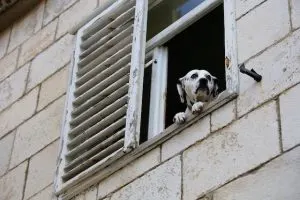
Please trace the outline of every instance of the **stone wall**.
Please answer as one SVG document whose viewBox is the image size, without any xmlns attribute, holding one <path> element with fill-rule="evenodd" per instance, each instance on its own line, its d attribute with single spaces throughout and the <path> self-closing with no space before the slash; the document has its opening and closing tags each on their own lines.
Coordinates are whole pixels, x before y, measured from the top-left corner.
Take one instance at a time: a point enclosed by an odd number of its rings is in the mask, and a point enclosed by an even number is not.
<svg viewBox="0 0 300 200">
<path fill-rule="evenodd" d="M 80 21 L 83 17 L 91 13 L 103 0 L 50 0 L 41 2 L 38 6 L 20 20 L 16 22 L 8 29 L 0 33 L 0 200 L 52 200 L 57 199 L 54 195 L 53 187 L 54 175 L 59 148 L 59 139 L 67 85 L 68 73 L 70 66 L 71 55 L 74 43 L 74 36 L 67 33 L 69 28 Z"/>
<path fill-rule="evenodd" d="M 236 0 L 237 12 L 238 55 L 239 63 L 245 62 L 247 68 L 253 68 L 263 76 L 262 83 L 257 83 L 247 76 L 240 75 L 240 94 L 237 99 L 230 102 L 156 148 L 144 155 L 76 197 L 75 200 L 163 200 L 195 200 L 266 199 L 300 199 L 300 133 L 300 119 L 298 102 L 300 102 L 300 2 L 296 0 Z M 13 24 L 11 28 L 0 33 L 0 200 L 54 200 L 53 185 L 62 117 L 67 86 L 67 77 L 74 40 L 74 36 L 68 35 L 66 31 L 105 0 L 49 0 L 41 2 L 39 6 L 21 20 Z"/>
</svg>

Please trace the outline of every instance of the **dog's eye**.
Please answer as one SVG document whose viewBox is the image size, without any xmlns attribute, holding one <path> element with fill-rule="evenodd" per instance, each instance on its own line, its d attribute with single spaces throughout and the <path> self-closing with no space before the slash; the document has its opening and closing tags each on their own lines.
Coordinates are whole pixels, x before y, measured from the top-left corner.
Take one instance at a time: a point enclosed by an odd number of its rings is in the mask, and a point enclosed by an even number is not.
<svg viewBox="0 0 300 200">
<path fill-rule="evenodd" d="M 199 74 L 195 73 L 191 75 L 191 78 L 194 79 L 198 77 L 198 75 Z"/>
<path fill-rule="evenodd" d="M 211 76 L 210 75 L 206 75 L 206 77 L 210 82 L 211 80 Z"/>
</svg>

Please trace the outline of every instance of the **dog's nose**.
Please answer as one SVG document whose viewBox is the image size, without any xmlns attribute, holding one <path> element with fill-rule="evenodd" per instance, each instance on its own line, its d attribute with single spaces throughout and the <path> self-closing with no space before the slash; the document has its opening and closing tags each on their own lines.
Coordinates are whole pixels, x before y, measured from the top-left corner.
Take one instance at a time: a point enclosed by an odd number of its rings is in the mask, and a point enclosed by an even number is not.
<svg viewBox="0 0 300 200">
<path fill-rule="evenodd" d="M 206 86 L 208 82 L 209 81 L 205 78 L 202 78 L 199 80 L 200 86 Z"/>
</svg>

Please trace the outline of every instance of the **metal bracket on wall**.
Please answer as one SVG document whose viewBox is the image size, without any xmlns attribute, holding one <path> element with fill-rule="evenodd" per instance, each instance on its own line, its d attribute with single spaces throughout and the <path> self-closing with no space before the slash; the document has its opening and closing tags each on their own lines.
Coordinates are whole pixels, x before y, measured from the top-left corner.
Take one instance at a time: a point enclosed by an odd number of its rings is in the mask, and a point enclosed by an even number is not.
<svg viewBox="0 0 300 200">
<path fill-rule="evenodd" d="M 262 76 L 260 75 L 252 69 L 250 70 L 249 70 L 246 68 L 245 67 L 244 63 L 240 64 L 242 65 L 239 65 L 240 72 L 249 76 L 253 78 L 255 81 L 260 82 L 262 80 Z"/>
</svg>

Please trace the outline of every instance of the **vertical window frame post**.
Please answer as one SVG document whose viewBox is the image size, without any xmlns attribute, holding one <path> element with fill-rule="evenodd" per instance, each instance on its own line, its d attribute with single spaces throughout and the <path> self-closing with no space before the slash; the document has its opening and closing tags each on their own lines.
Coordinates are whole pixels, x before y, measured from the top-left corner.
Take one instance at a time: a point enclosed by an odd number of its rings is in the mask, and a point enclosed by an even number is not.
<svg viewBox="0 0 300 200">
<path fill-rule="evenodd" d="M 229 0 L 223 0 L 224 12 L 224 16 L 225 38 L 225 59 L 226 81 L 226 90 L 227 90 L 229 94 L 234 94 L 238 95 L 239 89 L 239 72 L 238 68 L 237 49 L 237 44 L 236 23 L 236 5 L 235 1 Z"/>
<path fill-rule="evenodd" d="M 150 139 L 161 133 L 165 128 L 166 103 L 167 87 L 167 83 L 168 61 L 168 51 L 167 47 L 158 47 L 154 49 L 153 56 L 154 61 L 152 67 L 151 87 L 150 102 L 149 122 L 148 129 L 148 139 Z"/>
<path fill-rule="evenodd" d="M 148 8 L 148 0 L 136 0 L 135 17 L 135 23 L 134 25 L 133 36 L 132 53 L 130 75 L 129 84 L 129 90 L 128 94 L 129 96 L 128 107 L 126 117 L 126 126 L 125 135 L 124 152 L 128 152 L 137 147 L 139 143 L 140 135 L 141 114 L 142 104 L 143 81 L 144 71 L 144 66 L 146 47 L 146 36 Z"/>
<path fill-rule="evenodd" d="M 79 60 L 80 49 L 80 45 L 82 42 L 82 37 L 83 31 L 84 30 L 80 29 L 77 34 L 75 39 L 76 41 L 74 47 L 74 49 L 72 55 L 72 60 L 71 67 L 69 75 L 69 84 L 68 82 L 69 88 L 67 92 L 67 99 L 66 99 L 64 112 L 62 130 L 61 129 L 60 149 L 55 179 L 55 191 L 59 194 L 63 192 L 64 184 L 62 177 L 64 174 L 64 168 L 66 164 L 66 158 L 65 156 L 68 150 L 66 145 L 69 139 L 70 123 L 72 117 L 71 114 L 73 109 L 73 105 L 72 103 L 75 98 L 74 93 L 75 89 L 76 85 L 75 87 L 76 74 L 78 70 L 78 66 L 77 64 Z"/>
</svg>

